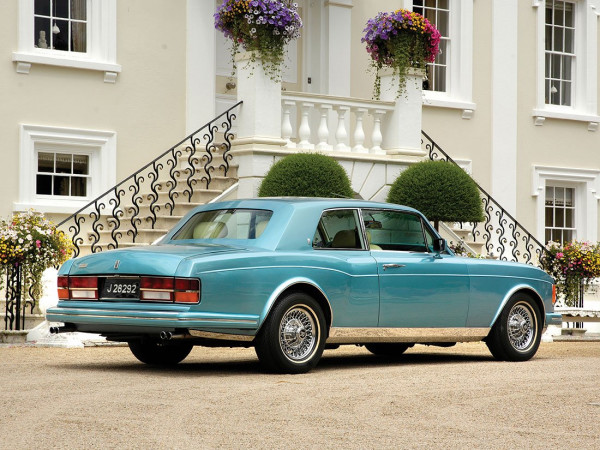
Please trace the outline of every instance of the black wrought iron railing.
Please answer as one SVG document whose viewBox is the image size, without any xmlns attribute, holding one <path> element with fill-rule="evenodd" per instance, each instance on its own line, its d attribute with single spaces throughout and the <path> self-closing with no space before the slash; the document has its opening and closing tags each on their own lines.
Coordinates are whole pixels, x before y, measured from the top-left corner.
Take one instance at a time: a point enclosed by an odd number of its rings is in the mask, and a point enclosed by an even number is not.
<svg viewBox="0 0 600 450">
<path fill-rule="evenodd" d="M 108 249 L 117 249 L 125 236 L 134 244 L 143 224 L 145 228 L 155 229 L 159 215 L 173 216 L 176 209 L 178 197 L 189 204 L 196 193 L 202 189 L 209 189 L 215 171 L 219 171 L 226 177 L 230 169 L 232 132 L 233 122 L 236 118 L 234 110 L 242 104 L 241 101 L 179 142 L 137 171 L 126 178 L 61 222 L 58 227 L 68 232 L 72 239 L 75 249 L 74 257 L 81 253 L 82 246 L 87 245 L 92 253 Z"/>
<path fill-rule="evenodd" d="M 469 224 L 473 241 L 482 240 L 487 254 L 502 260 L 520 262 L 540 266 L 539 262 L 545 250 L 544 245 L 531 233 L 526 229 L 484 189 L 476 182 L 483 204 L 485 221 Z M 428 134 L 422 131 L 424 145 L 431 160 L 444 160 L 458 165 L 450 156 L 439 147 Z"/>
</svg>

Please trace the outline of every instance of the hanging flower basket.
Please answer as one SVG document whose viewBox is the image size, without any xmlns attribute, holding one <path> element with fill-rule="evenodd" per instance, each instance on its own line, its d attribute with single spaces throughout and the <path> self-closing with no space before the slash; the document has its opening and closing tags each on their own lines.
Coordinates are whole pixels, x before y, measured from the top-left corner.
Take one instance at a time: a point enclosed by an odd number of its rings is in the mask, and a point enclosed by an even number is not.
<svg viewBox="0 0 600 450">
<path fill-rule="evenodd" d="M 241 48 L 252 53 L 251 62 L 256 62 L 256 57 L 260 58 L 265 73 L 272 79 L 278 82 L 281 78 L 281 69 L 284 59 L 286 45 L 292 40 L 299 37 L 302 23 L 297 11 L 297 4 L 289 1 L 259 0 L 224 0 L 217 10 L 214 16 L 216 29 L 222 31 L 232 42 L 232 60 Z"/>
<path fill-rule="evenodd" d="M 402 9 L 392 12 L 380 12 L 376 17 L 369 19 L 364 30 L 364 36 L 361 41 L 366 43 L 366 49 L 371 57 L 371 65 L 376 71 L 374 94 L 375 98 L 380 98 L 380 79 L 379 70 L 385 67 L 393 68 L 394 73 L 399 79 L 398 97 L 404 91 L 407 73 L 410 68 L 418 68 L 425 69 L 427 63 L 434 61 L 439 51 L 440 34 L 436 27 L 420 14 Z"/>
<path fill-rule="evenodd" d="M 588 242 L 573 241 L 562 245 L 556 242 L 549 242 L 540 262 L 545 271 L 555 278 L 557 285 L 557 295 L 564 300 L 564 306 L 574 307 L 579 306 L 581 289 L 585 290 L 593 279 L 600 277 L 600 243 L 592 244 Z"/>
</svg>

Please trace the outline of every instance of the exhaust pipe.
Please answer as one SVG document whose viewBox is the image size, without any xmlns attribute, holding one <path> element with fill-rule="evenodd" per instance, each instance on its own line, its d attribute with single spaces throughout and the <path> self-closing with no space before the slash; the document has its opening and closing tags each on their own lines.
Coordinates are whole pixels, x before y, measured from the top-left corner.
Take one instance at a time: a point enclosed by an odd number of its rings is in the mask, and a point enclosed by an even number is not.
<svg viewBox="0 0 600 450">
<path fill-rule="evenodd" d="M 54 327 L 50 327 L 49 330 L 50 334 L 56 335 L 54 334 L 56 334 L 68 332 L 72 332 L 76 331 L 76 327 L 72 325 L 64 325 L 66 326 Z"/>
<path fill-rule="evenodd" d="M 161 340 L 166 341 L 172 340 L 173 336 L 172 332 L 168 331 L 161 331 L 159 335 Z"/>
</svg>

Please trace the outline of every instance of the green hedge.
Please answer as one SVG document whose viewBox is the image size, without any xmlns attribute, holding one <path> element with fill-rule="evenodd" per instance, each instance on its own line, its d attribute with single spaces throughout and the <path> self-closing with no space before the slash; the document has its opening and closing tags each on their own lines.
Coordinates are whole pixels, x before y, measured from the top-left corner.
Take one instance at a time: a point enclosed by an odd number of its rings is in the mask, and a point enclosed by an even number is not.
<svg viewBox="0 0 600 450">
<path fill-rule="evenodd" d="M 299 153 L 284 157 L 273 165 L 261 183 L 258 194 L 261 197 L 295 196 L 304 197 L 341 197 L 352 198 L 354 194 L 348 176 L 345 171 L 335 159 L 325 155 L 308 153 Z"/>
<path fill-rule="evenodd" d="M 388 196 L 388 202 L 409 206 L 419 210 L 429 219 L 436 223 L 436 228 L 439 221 L 458 222 L 479 222 L 484 220 L 482 204 L 477 186 L 473 180 L 464 170 L 452 163 L 441 161 L 425 161 L 414 165 L 403 171 L 393 184 Z"/>
</svg>

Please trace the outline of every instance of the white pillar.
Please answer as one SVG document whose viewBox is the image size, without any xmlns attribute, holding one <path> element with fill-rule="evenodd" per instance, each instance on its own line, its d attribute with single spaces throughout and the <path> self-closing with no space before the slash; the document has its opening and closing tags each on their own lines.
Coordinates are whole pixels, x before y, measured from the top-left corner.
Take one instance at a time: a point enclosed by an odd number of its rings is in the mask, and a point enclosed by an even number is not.
<svg viewBox="0 0 600 450">
<path fill-rule="evenodd" d="M 380 71 L 381 81 L 381 101 L 395 101 L 395 109 L 386 115 L 382 147 L 388 155 L 404 155 L 422 157 L 427 153 L 421 148 L 422 110 L 423 101 L 422 90 L 424 71 L 420 70 L 409 69 L 405 79 L 407 85 L 398 97 L 398 77 L 393 75 L 393 69 L 385 69 Z"/>
<path fill-rule="evenodd" d="M 237 99 L 243 101 L 237 121 L 238 129 L 235 144 L 239 145 L 246 144 L 257 144 L 281 146 L 285 144 L 281 132 L 282 117 L 281 94 L 281 81 L 275 81 L 266 74 L 257 55 L 252 62 L 252 52 L 239 53 L 235 58 L 237 67 Z"/>
</svg>

